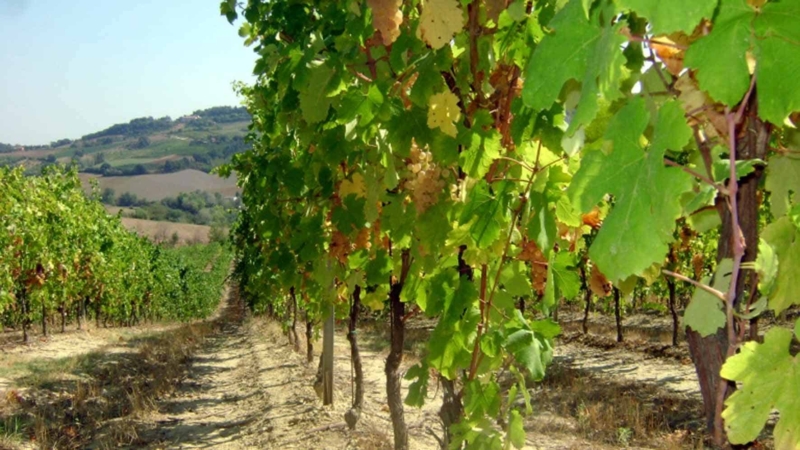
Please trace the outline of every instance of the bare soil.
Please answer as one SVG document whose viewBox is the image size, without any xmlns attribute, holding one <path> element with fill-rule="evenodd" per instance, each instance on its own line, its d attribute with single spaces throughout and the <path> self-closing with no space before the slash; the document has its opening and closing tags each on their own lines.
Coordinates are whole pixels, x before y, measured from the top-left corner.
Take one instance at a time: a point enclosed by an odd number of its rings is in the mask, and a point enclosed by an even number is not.
<svg viewBox="0 0 800 450">
<path fill-rule="evenodd" d="M 147 238 L 157 243 L 172 241 L 172 236 L 177 233 L 178 237 L 177 245 L 184 245 L 209 242 L 210 227 L 205 225 L 200 225 L 162 221 L 156 221 L 123 217 L 121 220 L 123 225 L 127 229 Z"/>
<path fill-rule="evenodd" d="M 365 379 L 365 406 L 356 430 L 347 429 L 343 415 L 350 407 L 352 383 L 349 350 L 344 328 L 337 330 L 336 344 L 334 405 L 324 407 L 313 388 L 321 342 L 315 343 L 315 361 L 309 364 L 305 359 L 305 342 L 301 342 L 301 353 L 294 352 L 276 322 L 236 312 L 234 304 L 228 304 L 228 313 L 215 318 L 214 330 L 187 361 L 186 372 L 170 395 L 157 399 L 152 408 L 127 419 L 126 426 L 117 443 L 128 448 L 309 449 L 391 449 L 392 437 L 388 408 L 386 404 L 384 364 L 388 350 L 380 322 L 361 329 L 360 340 Z M 534 414 L 525 419 L 528 449 L 694 448 L 697 443 L 699 397 L 693 366 L 674 358 L 647 357 L 635 350 L 619 346 L 604 347 L 569 336 L 557 344 L 556 357 L 545 382 L 531 386 Z M 56 335 L 32 346 L 5 347 L 0 372 L 7 375 L 0 385 L 0 398 L 18 387 L 25 374 L 11 370 L 7 360 L 19 367 L 44 357 L 60 358 L 97 350 L 111 354 L 135 344 L 137 333 L 171 333 L 169 327 L 97 330 Z M 441 400 L 441 391 L 432 379 L 427 404 L 423 409 L 405 407 L 411 449 L 436 449 L 442 430 L 437 413 Z M 413 366 L 418 349 L 424 347 L 426 333 L 410 332 L 409 353 L 401 369 Z M 107 445 L 109 432 L 99 431 L 96 449 Z"/>
</svg>

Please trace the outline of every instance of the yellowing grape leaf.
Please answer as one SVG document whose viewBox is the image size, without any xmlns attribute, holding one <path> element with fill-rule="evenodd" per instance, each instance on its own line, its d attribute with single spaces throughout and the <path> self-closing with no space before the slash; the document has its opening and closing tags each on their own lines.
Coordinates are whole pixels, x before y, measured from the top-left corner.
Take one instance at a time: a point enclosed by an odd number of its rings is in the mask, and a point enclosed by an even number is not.
<svg viewBox="0 0 800 450">
<path fill-rule="evenodd" d="M 373 13 L 373 25 L 381 34 L 384 45 L 389 45 L 396 41 L 400 34 L 400 26 L 403 21 L 403 14 L 400 8 L 402 4 L 402 0 L 366 0 Z"/>
<path fill-rule="evenodd" d="M 424 41 L 434 49 L 442 48 L 446 44 L 463 28 L 463 17 L 458 0 L 428 0 L 423 5 L 419 20 L 419 26 L 417 30 L 417 36 Z"/>
<path fill-rule="evenodd" d="M 668 36 L 657 36 L 651 43 L 651 48 L 655 51 L 659 58 L 665 65 L 668 71 L 674 76 L 678 76 L 683 69 L 683 63 L 684 51 L 676 47 L 674 42 Z"/>
<path fill-rule="evenodd" d="M 691 300 L 684 313 L 684 324 L 705 337 L 715 333 L 718 329 L 726 324 L 726 318 L 725 314 L 722 310 L 722 300 L 707 291 L 697 288 Z M 725 259 L 719 262 L 715 275 L 712 287 L 721 292 L 726 293 L 730 285 L 733 264 L 731 259 Z M 710 285 L 711 277 L 705 277 L 701 282 L 706 285 Z"/>
<path fill-rule="evenodd" d="M 793 333 L 788 329 L 776 327 L 766 333 L 763 344 L 751 341 L 744 344 L 739 353 L 729 358 L 722 367 L 721 374 L 724 378 L 741 383 L 742 387 L 732 394 L 725 402 L 725 409 L 722 414 L 729 440 L 734 444 L 745 444 L 756 439 L 774 409 L 778 410 L 780 417 L 774 429 L 775 449 L 800 449 L 800 356 L 792 356 L 789 351 Z"/>
<path fill-rule="evenodd" d="M 458 97 L 450 91 L 445 90 L 443 92 L 431 95 L 429 99 L 428 120 L 427 118 L 428 127 L 432 129 L 439 127 L 442 132 L 452 137 L 456 136 L 457 132 L 455 124 L 460 118 L 460 109 L 458 105 Z"/>
<path fill-rule="evenodd" d="M 794 197 L 794 203 L 800 204 L 800 156 L 791 155 L 777 155 L 770 158 L 767 170 L 767 177 L 765 186 L 772 194 L 770 200 L 771 209 L 773 214 L 776 218 L 783 216 L 787 212 L 789 204 L 789 193 L 793 191 Z"/>
<path fill-rule="evenodd" d="M 590 257 L 611 282 L 615 283 L 634 275 L 641 275 L 654 264 L 663 260 L 673 239 L 675 220 L 682 214 L 681 195 L 692 190 L 692 179 L 679 169 L 664 166 L 664 156 L 666 149 L 679 150 L 691 139 L 692 132 L 686 123 L 683 112 L 677 101 L 666 102 L 661 108 L 655 126 L 652 145 L 648 151 L 643 150 L 639 140 L 650 122 L 645 101 L 641 98 L 634 98 L 611 119 L 606 132 L 604 146 L 611 150 L 608 155 L 599 150 L 590 150 L 585 153 L 580 167 L 567 190 L 571 203 L 584 214 L 590 211 L 609 193 L 614 196 L 614 205 L 603 223 L 589 251 Z"/>
<path fill-rule="evenodd" d="M 339 190 L 339 196 L 343 199 L 352 193 L 358 197 L 366 197 L 366 192 L 365 185 L 363 176 L 357 172 L 351 176 L 352 181 L 347 179 L 343 180 L 340 185 Z"/>
</svg>

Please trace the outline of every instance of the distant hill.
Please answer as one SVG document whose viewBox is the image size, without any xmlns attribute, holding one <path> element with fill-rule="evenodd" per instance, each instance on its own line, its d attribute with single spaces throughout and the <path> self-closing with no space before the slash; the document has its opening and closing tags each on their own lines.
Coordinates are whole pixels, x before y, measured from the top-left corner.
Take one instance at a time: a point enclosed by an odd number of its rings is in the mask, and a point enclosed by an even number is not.
<svg viewBox="0 0 800 450">
<path fill-rule="evenodd" d="M 0 143 L 0 165 L 22 165 L 32 174 L 40 172 L 43 167 L 52 164 L 77 165 L 87 193 L 91 192 L 89 180 L 96 179 L 99 186 L 101 199 L 106 205 L 120 208 L 126 217 L 203 225 L 229 226 L 235 218 L 239 202 L 235 177 L 224 179 L 208 173 L 213 168 L 230 161 L 231 156 L 250 148 L 245 139 L 251 119 L 245 108 L 222 106 L 195 111 L 176 119 L 143 117 L 88 134 L 77 140 L 61 139 L 48 145 L 22 146 Z"/>
<path fill-rule="evenodd" d="M 103 130 L 88 134 L 77 140 L 63 139 L 55 141 L 48 145 L 24 146 L 0 143 L 0 165 L 23 165 L 33 173 L 38 173 L 43 165 L 56 163 L 77 164 L 81 172 L 112 176 L 140 175 L 150 173 L 170 173 L 188 169 L 194 169 L 206 172 L 216 166 L 229 161 L 231 156 L 249 148 L 244 139 L 251 117 L 244 107 L 221 106 L 198 110 L 174 120 L 168 116 L 160 118 L 144 117 L 134 119 L 126 123 L 113 125 Z"/>
</svg>

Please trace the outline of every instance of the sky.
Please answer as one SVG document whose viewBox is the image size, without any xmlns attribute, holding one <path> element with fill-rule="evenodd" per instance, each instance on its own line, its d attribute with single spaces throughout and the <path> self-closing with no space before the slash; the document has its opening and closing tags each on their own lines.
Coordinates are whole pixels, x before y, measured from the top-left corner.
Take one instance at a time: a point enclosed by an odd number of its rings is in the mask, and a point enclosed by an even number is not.
<svg viewBox="0 0 800 450">
<path fill-rule="evenodd" d="M 253 82 L 252 70 L 256 56 L 237 34 L 238 26 L 231 26 L 219 12 L 219 0 L 0 0 L 0 143 L 38 145 L 64 138 L 73 139 L 139 117 L 178 117 L 210 106 L 239 105 L 240 101 L 231 87 L 233 81 Z"/>
</svg>

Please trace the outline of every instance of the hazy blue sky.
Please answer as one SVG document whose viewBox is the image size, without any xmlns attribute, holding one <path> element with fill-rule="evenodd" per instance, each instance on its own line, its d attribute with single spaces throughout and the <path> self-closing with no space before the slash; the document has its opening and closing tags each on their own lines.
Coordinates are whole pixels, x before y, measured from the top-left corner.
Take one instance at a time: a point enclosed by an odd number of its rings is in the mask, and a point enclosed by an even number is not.
<svg viewBox="0 0 800 450">
<path fill-rule="evenodd" d="M 169 115 L 174 118 L 210 106 L 240 104 L 230 85 L 235 80 L 251 82 L 255 53 L 243 45 L 236 28 L 219 15 L 219 0 L 0 0 L 0 142 L 16 144 L 45 144 L 60 138 L 75 138 L 136 117 Z"/>
</svg>

